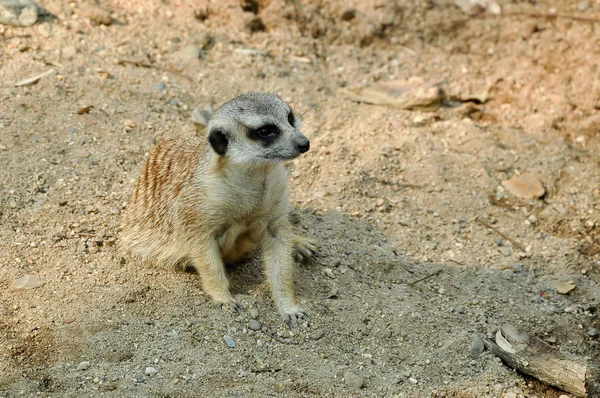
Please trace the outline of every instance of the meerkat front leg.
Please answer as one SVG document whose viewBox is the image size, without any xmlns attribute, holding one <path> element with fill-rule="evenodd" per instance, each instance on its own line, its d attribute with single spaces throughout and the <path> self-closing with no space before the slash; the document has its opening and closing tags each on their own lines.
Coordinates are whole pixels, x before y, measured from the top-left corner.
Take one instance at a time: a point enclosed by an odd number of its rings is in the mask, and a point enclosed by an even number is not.
<svg viewBox="0 0 600 398">
<path fill-rule="evenodd" d="M 290 225 L 286 218 L 283 217 L 269 224 L 264 234 L 262 244 L 262 253 L 266 276 L 271 288 L 274 301 L 281 318 L 287 323 L 291 331 L 292 325 L 300 319 L 308 319 L 305 311 L 296 304 L 294 292 L 293 277 L 293 257 L 294 243 Z"/>
<path fill-rule="evenodd" d="M 206 238 L 194 251 L 190 256 L 193 264 L 200 276 L 202 281 L 203 291 L 209 295 L 214 301 L 222 306 L 226 305 L 239 312 L 243 310 L 242 306 L 234 300 L 229 291 L 229 285 L 220 251 L 216 241 L 211 238 Z"/>
</svg>

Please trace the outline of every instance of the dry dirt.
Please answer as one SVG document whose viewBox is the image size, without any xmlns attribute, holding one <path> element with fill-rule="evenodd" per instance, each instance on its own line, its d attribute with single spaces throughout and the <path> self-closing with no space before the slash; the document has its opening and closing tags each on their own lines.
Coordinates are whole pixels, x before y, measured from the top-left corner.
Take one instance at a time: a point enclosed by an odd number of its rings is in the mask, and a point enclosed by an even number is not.
<svg viewBox="0 0 600 398">
<path fill-rule="evenodd" d="M 467 16 L 450 1 L 266 0 L 252 1 L 100 0 L 99 6 L 112 12 L 110 27 L 91 22 L 80 3 L 39 1 L 47 12 L 33 28 L 0 28 L 0 396 L 112 396 L 119 397 L 264 396 L 559 397 L 560 392 L 512 371 L 487 352 L 473 359 L 467 348 L 473 332 L 490 338 L 504 322 L 547 340 L 563 356 L 592 367 L 599 362 L 597 338 L 589 335 L 590 328 L 600 328 L 598 309 L 600 302 L 600 72 L 600 1 L 501 1 L 502 16 Z M 297 292 L 313 323 L 290 334 L 277 316 L 256 260 L 236 267 L 230 273 L 234 294 L 248 310 L 240 316 L 217 310 L 202 292 L 196 275 L 144 267 L 121 256 L 117 250 L 120 217 L 146 154 L 156 140 L 197 133 L 190 117 L 195 107 L 221 103 L 247 90 L 276 92 L 304 116 L 304 129 L 313 149 L 293 163 L 290 182 L 298 229 L 321 240 L 319 260 L 297 267 Z M 341 95 L 340 87 L 414 77 L 439 83 L 446 95 L 442 108 L 432 112 L 407 111 L 352 102 Z M 537 175 L 547 191 L 541 199 L 519 199 L 502 188 L 502 181 L 525 171 Z M 38 275 L 45 285 L 31 290 L 13 290 L 13 280 L 24 275 Z M 34 85 L 15 87 L 14 83 L 50 69 L 55 71 Z M 577 288 L 565 295 L 557 294 L 555 281 L 573 280 Z M 346 372 L 365 378 L 360 391 L 349 387 Z M 525 252 L 477 221 L 482 220 L 524 246 Z M 180 51 L 192 43 L 202 50 L 198 60 Z M 262 331 L 248 330 L 251 314 L 262 324 Z M 236 340 L 235 349 L 226 346 L 224 334 Z M 91 364 L 88 370 L 76 369 L 85 360 Z M 148 366 L 159 373 L 146 375 Z"/>
</svg>

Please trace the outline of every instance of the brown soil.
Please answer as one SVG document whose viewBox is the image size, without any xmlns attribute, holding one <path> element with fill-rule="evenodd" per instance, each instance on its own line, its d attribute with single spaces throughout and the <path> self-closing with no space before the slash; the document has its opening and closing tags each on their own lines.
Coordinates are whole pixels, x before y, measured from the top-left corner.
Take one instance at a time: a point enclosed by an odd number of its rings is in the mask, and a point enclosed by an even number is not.
<svg viewBox="0 0 600 398">
<path fill-rule="evenodd" d="M 549 342 L 565 357 L 592 366 L 599 361 L 597 339 L 587 334 L 590 328 L 600 328 L 597 310 L 600 300 L 600 73 L 600 1 L 501 1 L 502 16 L 467 16 L 450 1 L 321 1 L 268 0 L 182 1 L 101 0 L 98 5 L 112 14 L 110 27 L 91 22 L 81 4 L 50 0 L 40 2 L 47 12 L 33 28 L 0 27 L 0 396 L 412 396 L 461 397 L 500 396 L 557 397 L 562 393 L 512 371 L 487 352 L 473 359 L 467 347 L 473 332 L 491 337 L 502 323 L 510 323 Z M 275 92 L 304 114 L 304 132 L 311 140 L 311 150 L 293 163 L 290 182 L 298 229 L 321 240 L 319 260 L 297 267 L 297 294 L 311 317 L 312 326 L 289 333 L 276 314 L 256 260 L 233 268 L 230 275 L 235 296 L 249 310 L 240 316 L 217 310 L 200 290 L 198 276 L 142 266 L 117 253 L 120 218 L 146 153 L 157 139 L 198 134 L 189 116 L 195 107 L 221 103 L 248 90 Z M 341 95 L 340 87 L 416 77 L 439 83 L 446 96 L 442 107 L 434 112 L 407 111 L 352 102 Z M 547 191 L 541 199 L 517 199 L 500 182 L 523 172 L 535 173 Z M 46 283 L 37 289 L 14 291 L 13 280 L 27 274 L 37 275 Z M 52 68 L 56 71 L 33 85 L 14 87 L 14 83 Z M 353 391 L 344 379 L 347 372 L 366 378 L 362 389 Z M 557 293 L 554 282 L 573 279 L 577 287 L 565 296 Z M 192 43 L 202 49 L 200 59 L 191 59 L 180 52 Z M 250 331 L 247 324 L 252 310 L 257 310 L 262 331 Z M 527 250 L 522 251 L 477 220 L 493 226 Z M 235 339 L 236 348 L 225 345 L 224 334 Z M 90 369 L 76 370 L 81 361 L 90 361 Z M 147 367 L 157 368 L 155 376 L 144 374 Z M 322 339 L 309 338 L 322 330 Z"/>
</svg>

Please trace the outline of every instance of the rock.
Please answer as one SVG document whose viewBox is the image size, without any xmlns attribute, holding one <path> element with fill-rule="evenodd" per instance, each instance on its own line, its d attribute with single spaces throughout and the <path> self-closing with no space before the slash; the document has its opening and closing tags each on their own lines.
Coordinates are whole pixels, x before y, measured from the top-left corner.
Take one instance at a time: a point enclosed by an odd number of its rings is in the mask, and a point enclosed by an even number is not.
<svg viewBox="0 0 600 398">
<path fill-rule="evenodd" d="M 322 330 L 321 330 L 314 332 L 309 335 L 309 339 L 313 340 L 317 340 L 321 339 L 324 335 L 324 331 Z"/>
<path fill-rule="evenodd" d="M 599 333 L 597 329 L 595 328 L 589 328 L 587 332 L 588 335 L 592 337 L 598 337 Z"/>
<path fill-rule="evenodd" d="M 514 195 L 526 199 L 539 198 L 545 194 L 545 190 L 537 177 L 531 173 L 524 173 L 518 176 L 514 176 L 507 180 L 502 181 L 502 185 L 510 192 Z"/>
<path fill-rule="evenodd" d="M 84 2 L 80 2 L 77 7 L 76 12 L 80 15 L 89 19 L 90 20 L 99 24 L 108 25 L 112 25 L 112 19 L 110 15 L 110 12 L 97 6 Z"/>
<path fill-rule="evenodd" d="M 409 380 L 411 382 L 414 384 L 417 384 L 418 382 L 418 380 L 416 378 L 412 377 L 410 377 Z"/>
<path fill-rule="evenodd" d="M 24 290 L 37 288 L 43 286 L 45 282 L 38 276 L 34 275 L 28 274 L 14 280 L 12 287 L 15 290 Z"/>
<path fill-rule="evenodd" d="M 252 330 L 257 331 L 261 329 L 261 323 L 254 319 L 251 319 L 249 323 L 249 329 Z"/>
<path fill-rule="evenodd" d="M 538 223 L 537 222 L 538 220 L 536 216 L 532 214 L 532 215 L 529 216 L 527 220 L 532 224 Z"/>
<path fill-rule="evenodd" d="M 52 36 L 52 25 L 48 23 L 43 23 L 39 25 L 37 29 L 40 35 L 46 38 L 48 38 Z"/>
<path fill-rule="evenodd" d="M 235 342 L 230 336 L 226 335 L 223 337 L 227 345 L 231 348 L 235 348 L 236 344 Z"/>
<path fill-rule="evenodd" d="M 585 11 L 590 8 L 590 3 L 587 1 L 583 1 L 578 4 L 578 9 L 581 11 Z"/>
<path fill-rule="evenodd" d="M 152 91 L 163 91 L 165 88 L 165 84 L 164 82 L 160 82 L 152 86 Z"/>
<path fill-rule="evenodd" d="M 250 309 L 249 312 L 249 314 L 252 319 L 256 319 L 258 316 L 259 315 L 257 310 L 255 309 Z"/>
<path fill-rule="evenodd" d="M 512 253 L 511 249 L 507 247 L 504 246 L 499 248 L 500 252 L 505 256 L 510 256 Z"/>
<path fill-rule="evenodd" d="M 482 13 L 487 12 L 491 14 L 498 15 L 501 13 L 501 9 L 495 0 L 455 0 L 454 3 L 464 12 L 469 15 L 474 15 Z"/>
<path fill-rule="evenodd" d="M 83 371 L 87 370 L 91 367 L 91 363 L 88 361 L 81 361 L 77 367 L 78 372 L 79 371 Z"/>
<path fill-rule="evenodd" d="M 62 56 L 69 58 L 74 57 L 77 53 L 77 49 L 74 45 L 70 45 L 68 46 L 63 48 L 62 51 Z"/>
<path fill-rule="evenodd" d="M 125 119 L 123 123 L 124 129 L 127 133 L 128 132 L 132 130 L 136 127 L 136 125 L 132 120 L 128 119 Z"/>
<path fill-rule="evenodd" d="M 159 370 L 153 367 L 146 367 L 145 370 L 145 374 L 149 376 L 152 376 L 158 373 L 159 371 Z"/>
<path fill-rule="evenodd" d="M 472 358 L 477 358 L 484 350 L 484 344 L 482 340 L 477 333 L 473 333 L 468 347 L 470 354 Z"/>
<path fill-rule="evenodd" d="M 39 11 L 38 5 L 32 0 L 0 0 L 0 24 L 26 27 L 31 26 L 37 22 Z"/>
<path fill-rule="evenodd" d="M 351 372 L 345 372 L 344 375 L 344 380 L 346 384 L 350 387 L 355 389 L 359 389 L 363 386 L 364 382 L 364 378 Z"/>
<path fill-rule="evenodd" d="M 182 49 L 175 53 L 176 59 L 177 57 L 180 61 L 184 61 L 192 59 L 198 59 L 200 58 L 202 53 L 201 48 L 194 44 L 190 44 Z"/>
<path fill-rule="evenodd" d="M 212 114 L 212 110 L 207 109 L 203 109 L 196 107 L 192 112 L 191 116 L 192 122 L 202 127 L 206 127 L 207 126 L 209 121 Z"/>
</svg>

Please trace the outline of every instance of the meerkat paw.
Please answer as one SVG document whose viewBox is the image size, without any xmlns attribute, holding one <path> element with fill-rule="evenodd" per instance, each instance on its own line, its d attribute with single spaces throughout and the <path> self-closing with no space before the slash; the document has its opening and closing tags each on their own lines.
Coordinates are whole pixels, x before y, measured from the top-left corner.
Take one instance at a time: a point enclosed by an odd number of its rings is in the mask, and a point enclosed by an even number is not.
<svg viewBox="0 0 600 398">
<path fill-rule="evenodd" d="M 299 235 L 293 235 L 293 242 L 295 250 L 295 256 L 298 261 L 306 261 L 310 259 L 314 259 L 317 254 L 317 241 L 311 238 Z"/>
<path fill-rule="evenodd" d="M 239 314 L 243 312 L 244 311 L 244 307 L 239 303 L 232 298 L 229 300 L 221 301 L 217 301 L 217 307 L 222 310 L 228 310 L 231 312 L 235 312 Z"/>
<path fill-rule="evenodd" d="M 292 331 L 294 324 L 298 324 L 302 320 L 310 328 L 310 323 L 309 318 L 305 311 L 301 308 L 295 305 L 289 307 L 280 309 L 280 314 L 283 321 L 287 324 L 290 331 Z"/>
</svg>

